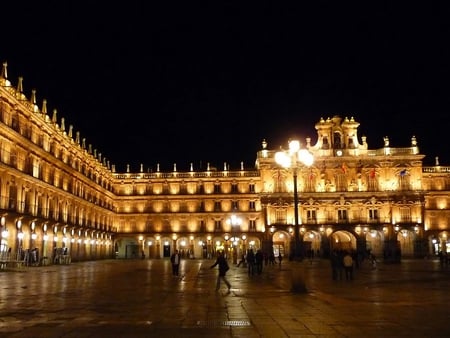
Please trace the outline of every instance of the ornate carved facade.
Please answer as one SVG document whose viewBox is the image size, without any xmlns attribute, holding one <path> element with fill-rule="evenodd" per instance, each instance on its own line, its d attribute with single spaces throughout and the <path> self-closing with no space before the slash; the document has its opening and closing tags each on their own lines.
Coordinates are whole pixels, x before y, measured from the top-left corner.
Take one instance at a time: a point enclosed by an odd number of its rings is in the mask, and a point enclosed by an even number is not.
<svg viewBox="0 0 450 338">
<path fill-rule="evenodd" d="M 383 148 L 370 150 L 365 136 L 357 137 L 359 123 L 352 118 L 336 117 L 321 120 L 316 124 L 317 138 L 314 142 L 308 137 L 303 147 L 313 155 L 314 163 L 310 166 L 297 165 L 293 168 L 283 168 L 275 162 L 275 151 L 270 149 L 264 140 L 257 154 L 255 167 L 232 169 L 225 163 L 222 170 L 208 168 L 199 172 L 191 165 L 189 172 L 178 172 L 175 164 L 172 171 L 145 173 L 142 167 L 136 172 L 117 173 L 113 165 L 75 132 L 72 125 L 66 128 L 64 118 L 58 118 L 56 109 L 49 116 L 45 99 L 38 107 L 34 90 L 28 99 L 23 91 L 21 78 L 14 87 L 8 79 L 6 62 L 0 77 L 0 200 L 1 252 L 9 251 L 21 259 L 34 248 L 38 257 L 48 257 L 43 263 L 60 262 L 61 254 L 77 261 L 108 258 L 138 258 L 142 253 L 151 258 L 167 257 L 176 248 L 187 256 L 195 258 L 212 256 L 217 249 L 224 249 L 235 259 L 249 247 L 286 255 L 292 251 L 296 211 L 302 255 L 313 251 L 325 256 L 333 249 L 352 249 L 364 254 L 370 251 L 394 262 L 403 256 L 423 257 L 448 248 L 450 168 L 439 165 L 424 167 L 416 138 L 412 135 L 409 148 L 392 147 L 387 136 Z"/>
</svg>

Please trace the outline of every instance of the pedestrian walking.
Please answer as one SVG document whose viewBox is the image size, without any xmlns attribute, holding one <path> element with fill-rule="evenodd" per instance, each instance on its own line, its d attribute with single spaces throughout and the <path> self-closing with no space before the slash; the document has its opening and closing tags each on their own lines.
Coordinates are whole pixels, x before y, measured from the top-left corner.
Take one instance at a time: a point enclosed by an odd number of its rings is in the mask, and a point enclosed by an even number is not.
<svg viewBox="0 0 450 338">
<path fill-rule="evenodd" d="M 245 263 L 245 256 L 246 255 L 242 254 L 241 259 L 237 265 L 237 267 L 240 267 L 241 263 L 245 268 L 246 261 Z"/>
<path fill-rule="evenodd" d="M 374 270 L 376 270 L 377 266 L 377 261 L 375 255 L 371 254 L 370 257 L 373 271 Z"/>
<path fill-rule="evenodd" d="M 174 250 L 176 251 L 172 254 L 170 259 L 172 264 L 172 272 L 173 276 L 178 276 L 179 274 L 179 267 L 181 260 L 181 255 L 180 255 L 178 250 Z"/>
<path fill-rule="evenodd" d="M 218 256 L 215 263 L 210 267 L 211 269 L 217 266 L 219 271 L 218 273 L 216 285 L 216 291 L 219 291 L 221 281 L 222 279 L 227 286 L 229 292 L 231 288 L 231 285 L 226 278 L 226 274 L 229 269 L 229 266 L 227 261 L 224 256 L 223 252 L 219 252 Z"/>
<path fill-rule="evenodd" d="M 281 265 L 283 258 L 280 252 L 278 256 L 279 265 L 281 268 Z"/>
</svg>

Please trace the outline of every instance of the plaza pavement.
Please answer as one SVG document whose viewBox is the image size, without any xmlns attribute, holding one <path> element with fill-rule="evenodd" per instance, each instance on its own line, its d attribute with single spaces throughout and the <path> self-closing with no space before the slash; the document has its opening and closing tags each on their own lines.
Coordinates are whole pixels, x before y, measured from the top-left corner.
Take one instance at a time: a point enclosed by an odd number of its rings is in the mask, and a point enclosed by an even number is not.
<svg viewBox="0 0 450 338">
<path fill-rule="evenodd" d="M 438 260 L 404 260 L 399 264 L 379 264 L 374 271 L 368 262 L 355 271 L 354 280 L 332 281 L 329 261 L 319 259 L 298 263 L 284 260 L 281 266 L 265 266 L 261 275 L 248 276 L 246 268 L 232 266 L 227 276 L 233 287 L 229 293 L 224 284 L 219 292 L 215 291 L 217 268 L 209 269 L 214 261 L 198 259 L 181 261 L 180 277 L 172 277 L 169 259 L 145 260 L 111 260 L 36 267 L 26 267 L 0 271 L 0 337 L 44 338 L 125 337 L 265 337 L 269 338 L 290 337 L 450 337 L 450 267 L 440 268 Z M 292 276 L 300 274 L 304 279 L 307 291 L 303 293 L 292 292 Z"/>
</svg>

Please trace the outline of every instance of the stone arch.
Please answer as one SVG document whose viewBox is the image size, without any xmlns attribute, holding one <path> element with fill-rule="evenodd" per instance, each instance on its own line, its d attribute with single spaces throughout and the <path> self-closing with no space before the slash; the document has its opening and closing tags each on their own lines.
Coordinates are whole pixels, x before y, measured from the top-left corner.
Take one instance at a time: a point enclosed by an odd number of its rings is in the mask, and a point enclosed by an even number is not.
<svg viewBox="0 0 450 338">
<path fill-rule="evenodd" d="M 347 230 L 337 230 L 331 234 L 330 237 L 330 247 L 331 251 L 336 250 L 356 251 L 357 249 L 357 238 L 354 233 L 351 232 Z"/>
</svg>

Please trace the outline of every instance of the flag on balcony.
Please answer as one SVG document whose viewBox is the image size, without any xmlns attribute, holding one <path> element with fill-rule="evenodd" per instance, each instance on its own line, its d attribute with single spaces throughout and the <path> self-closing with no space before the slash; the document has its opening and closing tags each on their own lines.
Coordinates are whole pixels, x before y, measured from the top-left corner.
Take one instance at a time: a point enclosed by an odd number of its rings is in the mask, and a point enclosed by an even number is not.
<svg viewBox="0 0 450 338">
<path fill-rule="evenodd" d="M 344 174 L 347 173 L 347 167 L 345 163 L 342 163 L 342 164 L 341 168 Z"/>
<path fill-rule="evenodd" d="M 407 174 L 407 170 L 405 169 L 404 169 L 400 171 L 400 176 L 403 177 Z"/>
<path fill-rule="evenodd" d="M 375 179 L 376 174 L 375 170 L 376 169 L 372 168 L 369 174 L 369 177 L 373 179 L 374 177 Z"/>
</svg>

